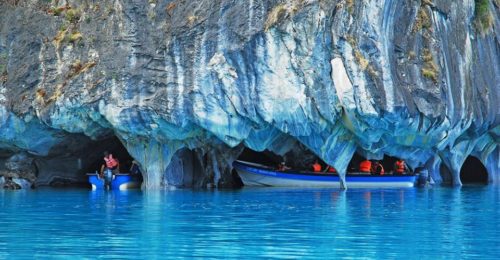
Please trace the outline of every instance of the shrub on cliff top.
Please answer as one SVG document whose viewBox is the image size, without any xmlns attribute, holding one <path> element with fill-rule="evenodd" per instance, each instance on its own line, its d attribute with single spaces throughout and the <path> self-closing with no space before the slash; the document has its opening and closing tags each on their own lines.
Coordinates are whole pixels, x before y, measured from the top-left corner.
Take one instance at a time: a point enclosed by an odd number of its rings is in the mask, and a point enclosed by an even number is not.
<svg viewBox="0 0 500 260">
<path fill-rule="evenodd" d="M 265 23 L 265 29 L 266 31 L 277 23 L 281 20 L 282 20 L 288 16 L 287 12 L 288 14 L 287 8 L 285 4 L 282 4 L 275 6 L 268 15 L 267 19 Z"/>
<path fill-rule="evenodd" d="M 80 19 L 80 17 L 81 15 L 79 11 L 74 9 L 71 9 L 67 11 L 65 15 L 66 20 L 71 23 L 77 23 Z"/>
<path fill-rule="evenodd" d="M 489 0 L 475 0 L 475 9 L 474 18 L 476 27 L 479 31 L 484 33 L 485 32 L 489 31 L 493 24 L 494 20 L 493 16 L 490 10 L 489 4 Z"/>
</svg>

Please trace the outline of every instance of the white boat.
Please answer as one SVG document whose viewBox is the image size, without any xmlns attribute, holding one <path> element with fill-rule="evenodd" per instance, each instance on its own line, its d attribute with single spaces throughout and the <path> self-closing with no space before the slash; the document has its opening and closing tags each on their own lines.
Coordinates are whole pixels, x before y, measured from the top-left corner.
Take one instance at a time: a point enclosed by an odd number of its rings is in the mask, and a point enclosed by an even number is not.
<svg viewBox="0 0 500 260">
<path fill-rule="evenodd" d="M 340 188 L 340 179 L 339 175 L 330 173 L 302 172 L 290 170 L 285 171 L 281 171 L 259 164 L 242 161 L 235 161 L 233 165 L 241 178 L 245 186 L 264 186 L 287 187 L 327 187 Z M 368 173 L 361 173 L 348 173 L 346 176 L 346 181 L 348 188 L 393 188 L 414 187 L 417 178 L 415 174 L 393 175 L 371 175 Z"/>
</svg>

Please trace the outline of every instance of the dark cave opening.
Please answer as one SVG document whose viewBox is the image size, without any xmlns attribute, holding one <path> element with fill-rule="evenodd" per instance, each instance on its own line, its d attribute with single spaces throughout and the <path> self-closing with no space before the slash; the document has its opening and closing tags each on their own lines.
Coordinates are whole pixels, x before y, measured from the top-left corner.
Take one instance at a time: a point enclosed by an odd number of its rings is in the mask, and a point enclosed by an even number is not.
<svg viewBox="0 0 500 260">
<path fill-rule="evenodd" d="M 249 162 L 256 163 L 272 167 L 277 166 L 280 162 L 284 160 L 281 156 L 277 155 L 270 151 L 266 150 L 262 151 L 263 152 L 258 152 L 248 148 L 245 148 L 241 154 L 239 155 L 238 160 L 246 161 Z"/>
<path fill-rule="evenodd" d="M 247 148 L 246 147 L 240 155 L 239 154 L 238 160 L 261 164 L 266 166 L 273 167 L 277 167 L 281 162 L 285 162 L 286 166 L 292 169 L 300 171 L 308 171 L 312 170 L 312 166 L 316 160 L 321 164 L 323 170 L 327 167 L 326 163 L 305 146 L 299 144 L 282 156 L 275 153 L 271 151 L 267 150 L 260 152 Z"/>
<path fill-rule="evenodd" d="M 347 168 L 347 172 L 355 172 L 359 171 L 359 164 L 366 158 L 357 153 L 354 153 L 353 157 L 352 157 L 350 162 L 349 163 Z"/>
<path fill-rule="evenodd" d="M 120 141 L 115 135 L 110 137 L 94 141 L 86 138 L 73 140 L 64 145 L 65 149 L 71 151 L 65 155 L 52 158 L 45 160 L 40 160 L 36 163 L 43 168 L 45 172 L 45 177 L 38 181 L 40 185 L 48 185 L 54 187 L 83 187 L 88 188 L 90 185 L 86 174 L 100 172 L 101 165 L 104 165 L 104 151 L 108 151 L 118 160 L 120 173 L 129 173 L 133 159 Z"/>
<path fill-rule="evenodd" d="M 99 172 L 101 167 L 104 163 L 104 151 L 108 151 L 115 158 L 119 161 L 119 168 L 121 173 L 129 173 L 132 163 L 133 159 L 121 142 L 116 136 L 114 136 L 109 138 L 102 140 L 91 142 L 88 147 L 89 148 L 84 150 L 90 152 L 85 155 L 83 161 L 82 174 L 89 173 Z"/>
<path fill-rule="evenodd" d="M 488 184 L 488 174 L 487 170 L 480 160 L 473 156 L 468 156 L 464 163 L 463 163 L 462 167 L 460 171 L 460 179 L 463 184 Z"/>
</svg>

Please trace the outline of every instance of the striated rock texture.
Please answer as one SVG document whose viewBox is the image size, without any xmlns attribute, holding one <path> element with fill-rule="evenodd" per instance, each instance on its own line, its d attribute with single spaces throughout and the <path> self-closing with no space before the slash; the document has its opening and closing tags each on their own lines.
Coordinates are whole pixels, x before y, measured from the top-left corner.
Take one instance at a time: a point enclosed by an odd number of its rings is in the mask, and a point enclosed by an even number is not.
<svg viewBox="0 0 500 260">
<path fill-rule="evenodd" d="M 4 0 L 0 5 L 0 149 L 5 157 L 21 151 L 30 152 L 39 166 L 39 178 L 49 183 L 55 162 L 63 160 L 64 170 L 70 177 L 80 174 L 95 143 L 115 135 L 142 167 L 146 188 L 157 188 L 163 185 L 230 185 L 231 165 L 245 147 L 258 151 L 268 150 L 281 155 L 303 145 L 344 174 L 351 158 L 355 152 L 371 159 L 381 159 L 385 154 L 406 159 L 412 168 L 425 167 L 437 183 L 447 179 L 460 186 L 460 168 L 469 154 L 479 158 L 487 168 L 490 182 L 500 182 L 500 19 L 499 1 L 465 0 L 369 0 L 365 1 L 343 0 L 247 0 L 243 1 L 215 0 L 113 0 L 97 1 Z"/>
</svg>

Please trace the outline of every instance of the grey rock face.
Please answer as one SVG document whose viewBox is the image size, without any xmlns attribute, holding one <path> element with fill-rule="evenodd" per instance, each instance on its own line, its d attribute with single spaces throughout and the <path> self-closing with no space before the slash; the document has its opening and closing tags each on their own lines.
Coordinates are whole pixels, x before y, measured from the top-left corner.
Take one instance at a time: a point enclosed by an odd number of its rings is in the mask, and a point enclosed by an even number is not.
<svg viewBox="0 0 500 260">
<path fill-rule="evenodd" d="M 5 163 L 5 170 L 0 170 L 0 175 L 3 179 L 3 187 L 7 189 L 14 189 L 29 188 L 35 183 L 36 179 L 37 171 L 35 166 L 33 162 L 33 158 L 24 153 L 19 153 L 10 157 Z"/>
<path fill-rule="evenodd" d="M 381 159 L 384 154 L 406 159 L 411 167 L 425 166 L 435 181 L 443 181 L 439 170 L 443 164 L 448 170 L 455 185 L 460 185 L 459 171 L 467 156 L 477 156 L 488 169 L 491 182 L 499 182 L 500 82 L 499 8 L 491 1 L 490 8 L 493 24 L 489 31 L 479 32 L 474 26 L 474 1 L 414 1 L 376 0 L 364 1 L 270 0 L 226 1 L 222 0 L 174 1 L 167 0 L 147 1 L 122 0 L 92 1 L 2 1 L 0 10 L 0 149 L 9 153 L 26 151 L 36 156 L 38 161 L 67 157 L 60 144 L 86 136 L 95 141 L 115 134 L 141 166 L 147 188 L 180 183 L 194 177 L 196 185 L 223 182 L 231 173 L 231 163 L 245 147 L 258 151 L 269 150 L 282 155 L 300 143 L 344 174 L 355 151 L 370 159 Z M 182 165 L 193 161 L 206 171 L 201 177 Z M 88 144 L 87 140 L 70 147 L 73 155 Z M 171 167 L 182 167 L 183 177 Z M 195 153 L 177 152 L 187 148 Z"/>
</svg>

